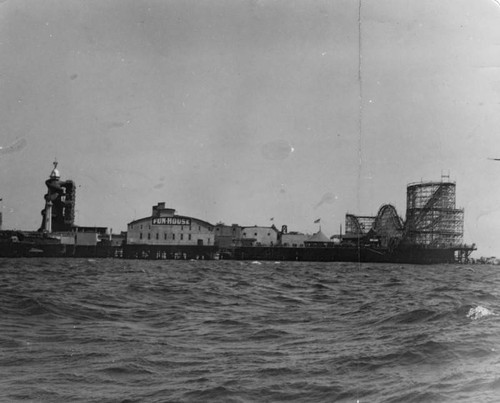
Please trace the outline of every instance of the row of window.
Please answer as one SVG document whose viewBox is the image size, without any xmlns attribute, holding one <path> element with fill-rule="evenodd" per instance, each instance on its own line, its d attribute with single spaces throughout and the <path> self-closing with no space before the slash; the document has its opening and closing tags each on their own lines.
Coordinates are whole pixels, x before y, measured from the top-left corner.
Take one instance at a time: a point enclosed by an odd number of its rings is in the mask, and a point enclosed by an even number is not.
<svg viewBox="0 0 500 403">
<path fill-rule="evenodd" d="M 146 225 L 142 225 L 142 223 L 139 227 L 140 230 L 145 229 Z M 147 229 L 151 230 L 151 224 L 149 224 L 148 226 L 147 224 Z M 213 229 L 212 227 L 208 227 L 208 229 L 210 232 L 214 230 Z M 192 230 L 192 226 L 191 225 L 188 228 L 190 232 Z M 198 231 L 202 232 L 201 231 L 201 226 L 198 226 Z M 184 230 L 184 226 L 180 226 L 182 232 Z M 134 225 L 130 225 L 130 228 L 133 229 L 134 229 Z"/>
<path fill-rule="evenodd" d="M 176 238 L 176 234 L 174 233 L 172 233 L 172 238 L 170 239 L 175 240 Z M 166 240 L 167 240 L 167 233 L 164 233 L 163 235 L 163 239 Z M 151 233 L 148 233 L 147 235 L 147 239 L 150 240 L 151 238 Z M 142 231 L 139 235 L 139 239 L 143 239 L 143 235 Z M 180 234 L 180 240 L 184 240 L 184 234 Z M 192 235 L 190 234 L 188 234 L 188 240 L 192 240 Z M 156 240 L 159 240 L 159 233 L 156 233 Z"/>
</svg>

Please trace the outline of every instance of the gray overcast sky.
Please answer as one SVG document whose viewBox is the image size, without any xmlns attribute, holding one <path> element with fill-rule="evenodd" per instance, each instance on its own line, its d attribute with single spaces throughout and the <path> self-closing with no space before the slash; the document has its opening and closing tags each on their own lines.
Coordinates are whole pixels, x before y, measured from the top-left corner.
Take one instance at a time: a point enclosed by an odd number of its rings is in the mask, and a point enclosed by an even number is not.
<svg viewBox="0 0 500 403">
<path fill-rule="evenodd" d="M 179 213 L 213 222 L 268 225 L 273 216 L 275 225 L 310 233 L 317 230 L 314 220 L 321 217 L 322 229 L 328 236 L 338 232 L 346 212 L 375 215 L 382 204 L 393 203 L 401 216 L 405 216 L 406 186 L 410 181 L 440 180 L 442 171 L 457 182 L 457 205 L 465 208 L 465 241 L 478 243 L 478 255 L 500 255 L 500 163 L 486 159 L 500 156 L 500 5 L 495 0 L 362 0 L 360 21 L 358 0 L 309 1 L 233 0 L 207 1 L 5 0 L 0 3 L 0 147 L 0 184 L 5 228 L 36 229 L 40 224 L 46 180 L 56 156 L 63 179 L 73 179 L 77 185 L 77 224 L 113 227 L 115 232 L 126 229 L 126 223 L 149 214 L 152 205 L 162 200 Z"/>
</svg>

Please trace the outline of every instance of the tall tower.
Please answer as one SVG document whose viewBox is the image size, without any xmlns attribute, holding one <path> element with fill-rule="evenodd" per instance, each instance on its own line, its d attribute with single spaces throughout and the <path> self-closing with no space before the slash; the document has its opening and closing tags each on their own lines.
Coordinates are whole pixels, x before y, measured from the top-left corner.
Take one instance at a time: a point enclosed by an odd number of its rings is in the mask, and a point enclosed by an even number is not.
<svg viewBox="0 0 500 403">
<path fill-rule="evenodd" d="M 406 241 L 412 244 L 416 244 L 432 246 L 455 246 L 463 243 L 463 232 L 464 210 L 456 208 L 456 187 L 455 182 L 432 182 L 412 184 L 408 185 L 407 190 L 407 206 L 405 232 Z"/>
<path fill-rule="evenodd" d="M 74 220 L 75 186 L 72 180 L 65 181 L 61 181 L 59 172 L 57 168 L 58 162 L 54 161 L 54 166 L 49 178 L 45 183 L 48 190 L 44 197 L 45 199 L 45 207 L 41 213 L 43 217 L 41 226 L 39 231 L 50 232 L 60 232 L 69 231 L 73 228 Z"/>
</svg>

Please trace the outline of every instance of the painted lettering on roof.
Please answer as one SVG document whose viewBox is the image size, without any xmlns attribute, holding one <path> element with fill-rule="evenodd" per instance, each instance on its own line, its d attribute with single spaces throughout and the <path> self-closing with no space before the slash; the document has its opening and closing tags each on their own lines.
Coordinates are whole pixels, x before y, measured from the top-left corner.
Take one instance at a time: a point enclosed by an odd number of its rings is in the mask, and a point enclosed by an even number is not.
<svg viewBox="0 0 500 403">
<path fill-rule="evenodd" d="M 189 226 L 191 225 L 191 221 L 189 218 L 169 217 L 156 217 L 152 219 L 152 224 L 155 225 L 184 225 Z"/>
</svg>

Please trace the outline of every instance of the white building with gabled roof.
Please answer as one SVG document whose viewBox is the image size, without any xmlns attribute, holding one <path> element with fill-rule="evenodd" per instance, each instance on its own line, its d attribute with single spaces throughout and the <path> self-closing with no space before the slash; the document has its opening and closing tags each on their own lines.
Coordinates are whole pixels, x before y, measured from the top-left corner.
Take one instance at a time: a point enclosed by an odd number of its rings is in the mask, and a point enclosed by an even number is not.
<svg viewBox="0 0 500 403">
<path fill-rule="evenodd" d="M 257 226 L 256 225 L 251 227 L 241 227 L 241 244 L 244 246 L 274 246 L 278 245 L 280 232 L 273 224 L 271 227 Z"/>
</svg>

